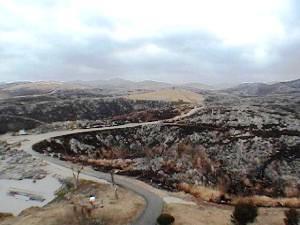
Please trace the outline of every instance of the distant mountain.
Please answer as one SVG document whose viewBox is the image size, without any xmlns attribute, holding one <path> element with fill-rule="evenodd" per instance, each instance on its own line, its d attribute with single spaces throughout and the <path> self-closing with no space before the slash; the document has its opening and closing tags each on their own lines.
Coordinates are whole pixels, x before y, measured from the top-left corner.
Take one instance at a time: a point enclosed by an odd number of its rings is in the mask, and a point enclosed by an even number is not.
<svg viewBox="0 0 300 225">
<path fill-rule="evenodd" d="M 199 93 L 216 90 L 214 87 L 200 83 L 194 82 L 182 84 L 174 84 L 163 82 L 148 80 L 136 82 L 119 78 L 116 78 L 107 80 L 83 81 L 62 82 L 54 81 L 23 82 L 4 83 L 0 83 L 0 97 L 19 96 L 36 95 L 54 93 L 60 92 L 58 93 L 74 92 L 72 93 L 82 92 L 112 95 L 125 95 L 129 93 L 155 91 L 174 88 L 178 89 L 182 89 Z M 244 83 L 234 87 L 223 90 L 224 92 L 241 96 L 263 96 L 273 94 L 300 93 L 300 79 L 295 80 L 270 84 L 262 83 Z"/>
<path fill-rule="evenodd" d="M 8 83 L 0 85 L 0 97 L 6 97 L 23 96 L 38 95 L 49 94 L 54 93 L 60 91 L 76 91 L 81 90 L 90 89 L 90 87 L 79 84 L 73 84 L 64 82 L 48 81 L 39 81 L 37 82 L 20 82 Z"/>
<path fill-rule="evenodd" d="M 94 94 L 117 95 L 125 95 L 129 93 L 142 92 L 156 91 L 164 89 L 176 88 L 183 89 L 191 91 L 199 92 L 202 88 L 204 90 L 210 88 L 209 86 L 198 83 L 188 83 L 181 85 L 177 85 L 164 82 L 154 81 L 150 80 L 140 81 L 137 82 L 118 78 L 106 80 L 82 81 L 61 82 L 55 81 L 48 81 L 26 82 L 0 83 L 0 98 L 5 98 L 17 96 L 43 95 L 47 94 L 68 93 Z"/>
<path fill-rule="evenodd" d="M 1 82 L 0 85 L 0 90 L 3 89 L 4 89 L 15 86 L 24 84 L 29 83 L 31 82 L 13 82 L 9 83 Z"/>
<path fill-rule="evenodd" d="M 11 83 L 7 84 L 7 88 L 6 86 L 3 90 L 10 91 L 22 90 L 27 91 L 34 91 L 47 93 L 55 90 L 66 90 L 83 89 L 88 87 L 80 84 L 78 84 L 78 85 L 65 82 L 49 81 L 39 81 L 37 82 L 25 82 Z"/>
<path fill-rule="evenodd" d="M 292 88 L 296 88 L 299 89 L 300 87 L 300 79 L 296 79 L 298 80 L 294 80 L 285 82 L 280 82 Z"/>
<path fill-rule="evenodd" d="M 159 90 L 165 88 L 169 88 L 173 85 L 162 82 L 152 81 L 146 81 L 136 82 L 117 78 L 108 80 L 84 81 L 76 81 L 68 82 L 48 81 L 26 82 L 0 83 L 0 98 L 5 98 L 19 96 L 43 95 L 48 94 L 72 92 L 74 94 L 79 93 L 83 93 L 113 95 L 126 95 L 128 92 L 143 91 L 141 92 Z"/>
<path fill-rule="evenodd" d="M 200 83 L 194 82 L 189 82 L 191 83 L 186 83 L 182 85 L 179 85 L 180 88 L 188 89 L 193 90 L 212 90 L 216 89 L 212 86 Z"/>
<path fill-rule="evenodd" d="M 300 93 L 300 79 L 296 79 L 298 80 L 294 80 L 285 82 L 280 82 L 272 84 L 260 83 L 244 83 L 232 88 L 226 89 L 223 91 L 233 94 L 243 96 L 263 96 L 273 94 L 279 94 L 296 93 Z"/>
<path fill-rule="evenodd" d="M 139 89 L 152 90 L 157 90 L 163 88 L 168 88 L 173 85 L 167 83 L 148 80 L 137 82 L 132 81 L 119 78 L 115 78 L 113 79 L 106 80 L 86 81 L 78 81 L 72 82 L 70 83 L 78 84 L 82 84 L 90 86 L 95 88 L 110 89 L 131 90 Z"/>
<path fill-rule="evenodd" d="M 105 80 L 93 81 L 89 81 L 90 84 L 94 84 L 93 87 L 101 88 L 106 89 L 120 88 L 122 89 L 133 88 L 135 84 L 136 83 L 132 81 L 119 78 L 115 78 L 113 79 Z"/>
<path fill-rule="evenodd" d="M 118 89 L 125 90 L 123 89 L 130 90 L 143 90 L 152 91 L 169 88 L 175 87 L 177 88 L 191 90 L 210 90 L 215 89 L 211 86 L 200 83 L 193 82 L 189 83 L 181 84 L 175 84 L 169 83 L 150 80 L 139 81 L 137 82 L 127 80 L 118 78 L 114 78 L 114 79 L 105 80 L 91 81 L 77 81 L 71 82 L 71 83 L 88 85 L 94 87 L 106 89 Z"/>
<path fill-rule="evenodd" d="M 144 80 L 146 81 L 136 82 L 136 87 L 142 89 L 156 90 L 160 89 L 169 88 L 173 86 L 175 86 L 169 83 L 161 82 L 149 80 Z"/>
</svg>

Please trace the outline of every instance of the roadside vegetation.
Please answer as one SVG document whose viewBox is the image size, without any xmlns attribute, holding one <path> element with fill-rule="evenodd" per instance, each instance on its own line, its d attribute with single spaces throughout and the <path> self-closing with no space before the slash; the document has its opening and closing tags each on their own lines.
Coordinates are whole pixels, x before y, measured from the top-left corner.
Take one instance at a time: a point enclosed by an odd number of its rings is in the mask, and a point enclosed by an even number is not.
<svg viewBox="0 0 300 225">
<path fill-rule="evenodd" d="M 258 214 L 258 210 L 256 206 L 251 203 L 238 203 L 235 207 L 233 212 L 231 216 L 231 221 L 233 225 L 246 225 L 255 221 Z"/>
<path fill-rule="evenodd" d="M 174 223 L 175 219 L 172 215 L 164 213 L 165 214 L 161 214 L 157 219 L 157 223 L 160 225 L 170 225 Z"/>
<path fill-rule="evenodd" d="M 230 195 L 223 191 L 222 187 L 211 187 L 207 186 L 195 185 L 184 183 L 180 183 L 177 187 L 179 191 L 183 191 L 192 195 L 200 200 L 222 204 L 226 204 L 235 205 L 241 202 L 247 204 L 252 203 L 256 206 L 261 207 L 281 207 L 296 208 L 300 208 L 300 199 L 296 197 L 286 198 L 283 197 L 275 198 L 270 197 L 261 195 L 262 196 L 256 195 L 244 196 L 234 195 Z"/>
<path fill-rule="evenodd" d="M 285 216 L 284 221 L 285 225 L 299 225 L 300 221 L 300 214 L 296 209 L 292 208 L 286 211 L 285 212 Z"/>
</svg>

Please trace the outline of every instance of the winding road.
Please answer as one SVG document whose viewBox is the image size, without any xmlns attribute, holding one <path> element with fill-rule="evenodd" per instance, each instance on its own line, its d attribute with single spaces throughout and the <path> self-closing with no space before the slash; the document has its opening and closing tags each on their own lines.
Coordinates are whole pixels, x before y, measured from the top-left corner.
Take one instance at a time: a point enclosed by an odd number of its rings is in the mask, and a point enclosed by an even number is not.
<svg viewBox="0 0 300 225">
<path fill-rule="evenodd" d="M 59 168 L 59 169 L 71 172 L 71 168 L 72 164 L 69 162 L 61 161 L 55 158 L 48 156 L 35 152 L 32 148 L 33 145 L 43 140 L 48 139 L 55 137 L 79 133 L 87 133 L 93 131 L 109 130 L 118 129 L 122 129 L 147 125 L 156 124 L 161 124 L 165 121 L 153 121 L 155 122 L 132 123 L 118 126 L 98 128 L 86 129 L 79 129 L 68 131 L 57 131 L 41 134 L 36 134 L 16 137 L 16 140 L 22 138 L 27 140 L 22 143 L 21 149 L 34 156 L 35 157 L 40 158 L 44 160 L 49 164 Z M 142 213 L 134 220 L 133 225 L 155 225 L 157 217 L 161 214 L 163 206 L 163 201 L 161 197 L 157 194 L 153 192 L 149 189 L 142 185 L 138 185 L 135 179 L 129 177 L 123 176 L 115 175 L 115 183 L 125 188 L 134 192 L 144 198 L 146 202 L 146 205 Z M 105 173 L 97 171 L 91 169 L 87 169 L 82 172 L 85 176 L 92 178 L 91 179 L 95 178 L 102 179 L 109 181 L 111 180 L 110 174 Z M 176 117 L 170 121 L 177 120 L 193 114 L 197 112 L 201 108 L 194 108 L 189 112 Z"/>
</svg>

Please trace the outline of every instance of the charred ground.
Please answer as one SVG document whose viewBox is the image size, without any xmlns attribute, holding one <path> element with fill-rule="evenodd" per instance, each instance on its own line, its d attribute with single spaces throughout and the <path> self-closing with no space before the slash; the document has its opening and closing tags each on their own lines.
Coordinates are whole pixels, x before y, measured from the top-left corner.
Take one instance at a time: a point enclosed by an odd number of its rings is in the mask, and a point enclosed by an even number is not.
<svg viewBox="0 0 300 225">
<path fill-rule="evenodd" d="M 107 171 L 113 169 L 118 169 L 120 173 L 134 176 L 170 190 L 175 190 L 180 182 L 220 187 L 225 193 L 243 195 L 265 195 L 275 197 L 281 196 L 292 197 L 299 197 L 300 157 L 299 153 L 300 143 L 299 96 L 294 94 L 274 95 L 262 98 L 258 97 L 245 97 L 216 93 L 206 95 L 205 106 L 197 113 L 173 124 L 150 125 L 138 127 L 72 135 L 56 138 L 39 143 L 35 146 L 35 150 L 66 160 L 80 161 L 90 165 L 97 169 Z"/>
<path fill-rule="evenodd" d="M 48 131 L 56 127 L 58 128 L 65 129 L 70 127 L 75 128 L 81 128 L 110 124 L 114 121 L 120 122 L 133 121 L 137 122 L 142 121 L 150 121 L 171 118 L 177 115 L 179 112 L 174 104 L 166 102 L 150 101 L 137 101 L 120 98 L 114 98 L 108 97 L 104 98 L 100 96 L 82 96 L 78 94 L 75 96 L 62 96 L 58 95 L 54 96 L 34 96 L 18 97 L 0 100 L 0 133 L 12 131 L 18 131 L 21 129 L 31 129 L 39 127 L 42 130 Z M 72 122 L 70 126 L 70 121 Z"/>
</svg>

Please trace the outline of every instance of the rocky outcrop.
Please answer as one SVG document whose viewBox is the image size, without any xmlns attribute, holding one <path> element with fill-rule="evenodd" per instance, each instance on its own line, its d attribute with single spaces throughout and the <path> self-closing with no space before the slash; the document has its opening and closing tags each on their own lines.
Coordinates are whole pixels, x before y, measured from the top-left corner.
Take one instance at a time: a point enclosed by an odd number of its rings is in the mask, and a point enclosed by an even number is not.
<svg viewBox="0 0 300 225">
<path fill-rule="evenodd" d="M 12 179 L 17 180 L 28 179 L 32 179 L 36 180 L 45 178 L 47 174 L 46 170 L 42 169 L 45 165 L 46 167 L 46 163 L 39 159 L 34 158 L 29 154 L 21 150 L 19 150 L 3 142 L 0 142 L 0 179 Z"/>
<path fill-rule="evenodd" d="M 68 136 L 43 142 L 34 147 L 45 153 L 51 152 L 55 156 L 65 159 L 86 162 L 101 170 L 107 170 L 113 168 L 113 164 L 107 164 L 96 163 L 88 160 L 93 159 L 97 160 L 106 159 L 126 161 L 126 166 L 117 165 L 117 169 L 122 169 L 121 174 L 133 175 L 161 185 L 168 189 L 173 189 L 178 181 L 184 181 L 190 183 L 209 185 L 224 185 L 228 192 L 243 194 L 250 194 L 287 195 L 285 188 L 299 187 L 298 179 L 300 171 L 299 156 L 298 150 L 300 141 L 298 136 L 291 136 L 283 134 L 280 138 L 270 136 L 264 133 L 255 134 L 250 130 L 244 135 L 242 130 L 229 129 L 226 131 L 209 128 L 184 126 L 147 126 L 139 128 L 129 128 L 125 130 L 116 130 Z M 299 144 L 291 145 L 283 145 L 294 140 Z"/>
<path fill-rule="evenodd" d="M 225 192 L 244 195 L 261 194 L 272 196 L 299 196 L 300 185 L 299 181 L 300 173 L 300 125 L 299 114 L 297 110 L 297 99 L 290 98 L 289 103 L 281 98 L 272 99 L 247 99 L 236 102 L 233 98 L 230 105 L 223 102 L 214 101 L 204 107 L 197 113 L 174 124 L 150 125 L 132 128 L 110 130 L 63 136 L 42 142 L 34 146 L 37 151 L 55 156 L 65 160 L 74 160 L 89 164 L 100 170 L 110 170 L 116 166 L 122 174 L 132 175 L 164 188 L 171 190 L 176 188 L 177 183 L 182 182 L 207 185 L 220 187 Z M 110 165 L 107 161 L 103 163 L 103 159 L 112 160 Z"/>
</svg>

